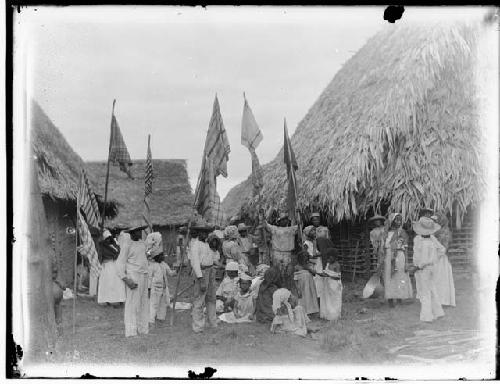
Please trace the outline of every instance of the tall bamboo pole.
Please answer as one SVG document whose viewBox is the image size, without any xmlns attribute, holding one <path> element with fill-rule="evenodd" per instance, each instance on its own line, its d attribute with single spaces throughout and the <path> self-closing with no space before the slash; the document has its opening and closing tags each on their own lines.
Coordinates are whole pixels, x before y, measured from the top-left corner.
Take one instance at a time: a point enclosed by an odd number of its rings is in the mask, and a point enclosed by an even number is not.
<svg viewBox="0 0 500 384">
<path fill-rule="evenodd" d="M 78 246 L 78 242 L 79 212 L 79 201 L 78 194 L 77 195 L 76 217 L 75 236 L 75 246 L 74 269 L 74 279 L 73 302 L 73 334 L 75 334 L 76 314 L 76 306 L 77 284 L 77 266 Z"/>
<path fill-rule="evenodd" d="M 111 122 L 109 146 L 108 151 L 108 156 L 107 167 L 105 185 L 105 189 L 104 202 L 102 210 L 101 219 L 101 223 L 100 228 L 101 236 L 104 229 L 105 217 L 106 206 L 107 200 L 108 186 L 109 180 L 110 158 L 111 146 L 113 139 L 113 129 L 112 125 L 113 121 L 116 99 L 113 100 Z"/>
</svg>

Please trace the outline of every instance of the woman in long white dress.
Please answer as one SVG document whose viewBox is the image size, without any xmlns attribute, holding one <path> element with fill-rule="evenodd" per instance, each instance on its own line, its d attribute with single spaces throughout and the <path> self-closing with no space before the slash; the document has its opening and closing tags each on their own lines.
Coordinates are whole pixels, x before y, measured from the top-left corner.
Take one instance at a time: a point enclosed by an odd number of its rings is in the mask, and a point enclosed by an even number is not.
<svg viewBox="0 0 500 384">
<path fill-rule="evenodd" d="M 406 268 L 406 252 L 408 241 L 408 236 L 406 232 L 402 227 L 402 216 L 398 213 L 393 213 L 389 215 L 387 234 L 385 241 L 385 250 L 386 254 L 384 264 L 384 278 L 385 298 L 392 308 L 394 305 L 394 299 L 400 302 L 404 299 L 413 298 L 413 290 L 410 278 Z"/>
<path fill-rule="evenodd" d="M 434 267 L 435 281 L 436 289 L 442 305 L 449 306 L 455 306 L 455 291 L 452 268 L 447 255 L 447 252 L 451 238 L 451 232 L 448 226 L 448 218 L 443 214 L 436 216 L 432 216 L 432 219 L 440 225 L 441 229 L 434 234 L 435 238 L 440 242 L 443 247 L 438 253 L 438 259 Z"/>
<path fill-rule="evenodd" d="M 320 297 L 320 318 L 332 321 L 340 318 L 342 305 L 342 293 L 343 287 L 341 281 L 340 265 L 337 260 L 337 253 L 335 249 L 329 248 L 324 253 L 326 265 L 321 274 L 322 284 L 322 289 Z"/>
<path fill-rule="evenodd" d="M 125 302 L 126 296 L 125 284 L 118 276 L 116 265 L 116 260 L 120 252 L 120 246 L 116 243 L 108 229 L 103 232 L 103 240 L 100 241 L 99 246 L 99 257 L 102 264 L 102 269 L 99 278 L 98 293 L 98 304 L 108 303 L 115 306 L 119 303 Z M 123 239 L 120 239 L 123 245 Z"/>
</svg>

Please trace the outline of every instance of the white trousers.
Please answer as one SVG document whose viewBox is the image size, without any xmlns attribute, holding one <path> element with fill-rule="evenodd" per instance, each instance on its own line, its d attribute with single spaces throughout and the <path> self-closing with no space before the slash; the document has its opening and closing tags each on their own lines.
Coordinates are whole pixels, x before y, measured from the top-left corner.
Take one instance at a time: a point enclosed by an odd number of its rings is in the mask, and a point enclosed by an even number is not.
<svg viewBox="0 0 500 384">
<path fill-rule="evenodd" d="M 126 297 L 124 313 L 125 331 L 125 336 L 128 337 L 137 335 L 138 333 L 145 334 L 149 333 L 149 327 L 148 323 L 149 317 L 149 310 L 148 289 L 147 285 L 148 281 L 148 274 L 135 274 L 127 276 L 139 285 L 134 289 L 130 289 L 127 285 L 126 290 Z"/>
<path fill-rule="evenodd" d="M 415 275 L 417 290 L 417 298 L 419 298 L 421 305 L 420 320 L 426 322 L 432 321 L 444 315 L 441 305 L 440 300 L 434 281 L 434 277 L 433 268 L 427 267 L 423 270 L 417 271 Z"/>
<path fill-rule="evenodd" d="M 168 294 L 166 290 L 156 291 L 152 288 L 150 296 L 150 317 L 149 321 L 154 324 L 155 319 L 162 320 L 166 320 L 166 311 L 167 307 L 170 307 L 170 299 Z"/>
</svg>

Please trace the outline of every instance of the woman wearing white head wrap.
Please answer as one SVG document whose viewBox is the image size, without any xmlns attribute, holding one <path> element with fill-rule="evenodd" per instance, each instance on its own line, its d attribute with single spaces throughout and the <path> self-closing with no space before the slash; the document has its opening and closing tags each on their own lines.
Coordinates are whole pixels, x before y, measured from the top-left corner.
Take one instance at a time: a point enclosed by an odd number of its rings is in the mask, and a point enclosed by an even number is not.
<svg viewBox="0 0 500 384">
<path fill-rule="evenodd" d="M 285 288 L 279 288 L 273 294 L 273 302 L 272 306 L 275 316 L 271 325 L 271 332 L 290 333 L 305 337 L 307 334 L 307 329 L 306 324 L 310 321 L 301 305 L 297 305 L 297 298 L 291 294 L 289 290 Z"/>
<path fill-rule="evenodd" d="M 386 230 L 387 234 L 385 240 L 384 281 L 385 295 L 385 299 L 388 300 L 390 306 L 394 307 L 394 299 L 399 300 L 413 298 L 413 289 L 409 275 L 406 270 L 406 251 L 409 237 L 406 232 L 402 227 L 402 216 L 398 213 L 391 213 L 386 223 Z"/>
</svg>

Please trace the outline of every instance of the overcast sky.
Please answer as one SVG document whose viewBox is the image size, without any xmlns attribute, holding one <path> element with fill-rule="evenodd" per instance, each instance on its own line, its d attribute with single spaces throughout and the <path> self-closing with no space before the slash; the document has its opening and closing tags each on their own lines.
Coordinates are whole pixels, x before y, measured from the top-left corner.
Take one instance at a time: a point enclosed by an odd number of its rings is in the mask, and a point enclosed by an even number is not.
<svg viewBox="0 0 500 384">
<path fill-rule="evenodd" d="M 65 8 L 43 7 L 23 11 L 16 21 L 29 33 L 28 74 L 31 94 L 65 136 L 69 143 L 84 160 L 105 160 L 107 155 L 112 99 L 117 98 L 116 115 L 132 159 L 145 158 L 148 132 L 152 135 L 152 158 L 187 158 L 191 186 L 196 183 L 214 98 L 217 93 L 231 148 L 228 167 L 228 178 L 218 177 L 218 191 L 223 199 L 229 189 L 247 177 L 251 168 L 250 154 L 240 143 L 241 121 L 244 91 L 265 138 L 256 151 L 262 164 L 272 160 L 282 145 L 283 117 L 287 118 L 290 134 L 338 70 L 362 45 L 384 25 L 383 8 L 269 7 L 141 7 L 137 8 L 111 7 L 73 7 Z"/>
</svg>

